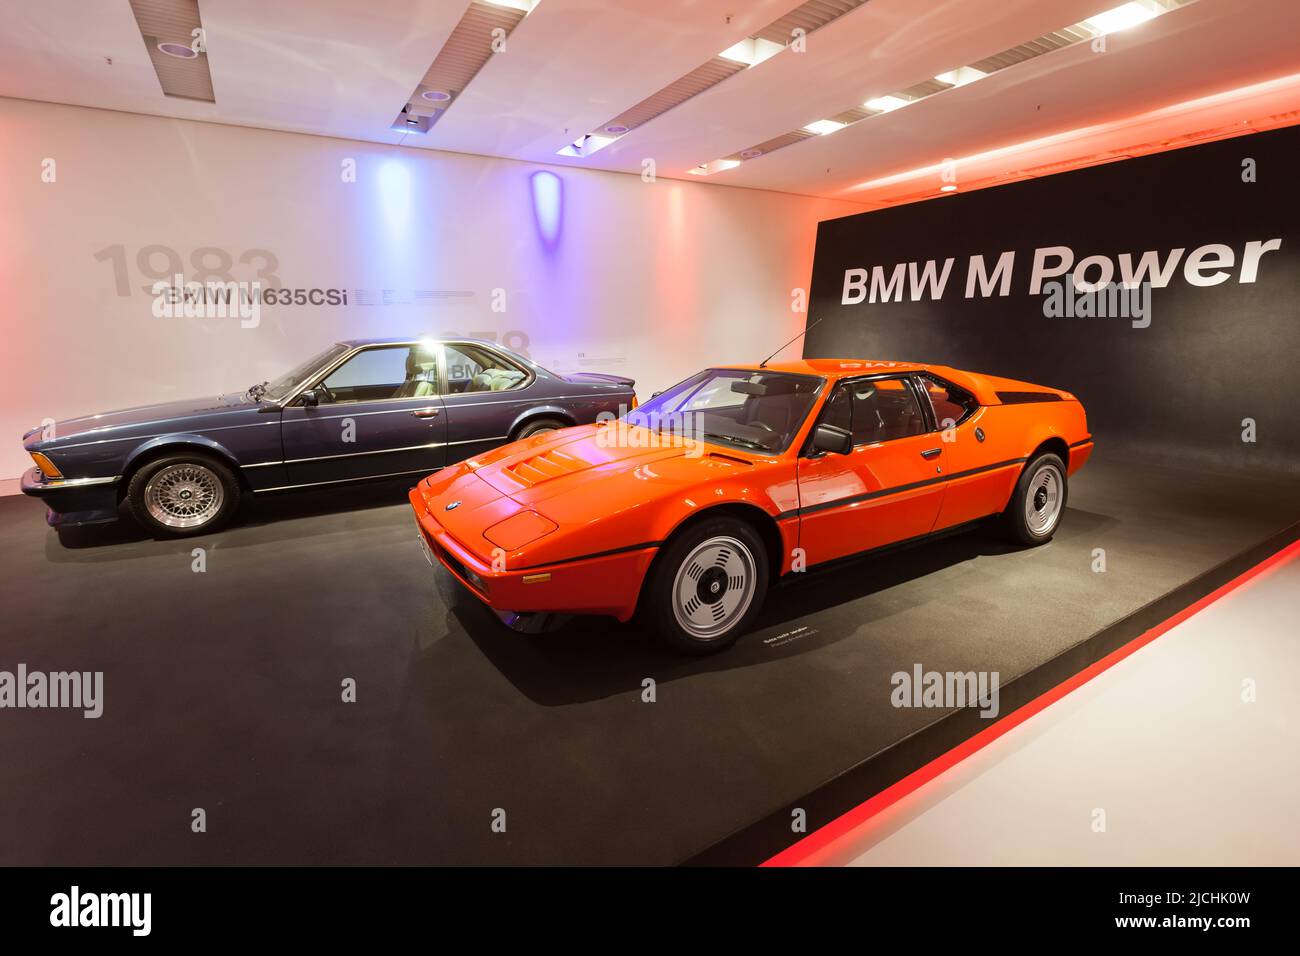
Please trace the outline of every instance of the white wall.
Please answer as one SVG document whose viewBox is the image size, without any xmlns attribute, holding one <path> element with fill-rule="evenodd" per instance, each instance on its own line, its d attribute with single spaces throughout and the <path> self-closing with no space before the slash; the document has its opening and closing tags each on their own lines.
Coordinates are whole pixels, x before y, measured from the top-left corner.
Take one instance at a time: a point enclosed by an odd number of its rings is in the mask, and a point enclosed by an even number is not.
<svg viewBox="0 0 1300 956">
<path fill-rule="evenodd" d="M 339 337 L 455 333 L 526 337 L 529 355 L 557 371 L 590 370 L 632 375 L 643 397 L 709 363 L 757 360 L 802 328 L 804 315 L 791 312 L 791 289 L 808 284 L 817 221 L 863 210 L 860 206 L 774 193 L 558 167 L 561 225 L 549 246 L 537 222 L 532 174 L 547 167 L 502 160 L 0 98 L 0 296 L 4 347 L 0 355 L 0 478 L 12 478 L 29 466 L 18 436 L 41 420 L 238 389 L 281 372 Z M 228 253 L 235 280 L 254 280 L 265 249 L 278 260 L 272 271 L 286 288 L 348 289 L 348 306 L 265 306 L 258 326 L 245 329 L 237 318 L 155 318 L 150 276 L 137 263 L 151 245 L 156 275 L 168 274 L 168 249 L 180 256 L 186 280 L 195 279 L 195 250 L 214 248 L 205 263 L 215 265 Z M 505 312 L 493 311 L 493 290 L 504 290 Z M 346 160 L 355 160 L 356 182 L 343 181 Z M 357 289 L 370 290 L 373 304 L 358 303 Z M 463 294 L 417 297 L 417 290 Z"/>
</svg>

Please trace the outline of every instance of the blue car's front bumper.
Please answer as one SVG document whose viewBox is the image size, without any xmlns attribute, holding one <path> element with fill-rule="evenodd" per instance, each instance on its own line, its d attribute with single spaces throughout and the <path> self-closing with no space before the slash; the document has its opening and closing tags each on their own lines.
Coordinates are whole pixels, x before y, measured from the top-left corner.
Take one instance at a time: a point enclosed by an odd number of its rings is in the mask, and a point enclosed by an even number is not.
<svg viewBox="0 0 1300 956">
<path fill-rule="evenodd" d="M 20 480 L 21 493 L 43 500 L 48 505 L 47 521 L 52 527 L 67 527 L 111 521 L 118 517 L 117 478 L 71 479 L 45 479 L 37 468 L 33 467 L 23 474 Z"/>
</svg>

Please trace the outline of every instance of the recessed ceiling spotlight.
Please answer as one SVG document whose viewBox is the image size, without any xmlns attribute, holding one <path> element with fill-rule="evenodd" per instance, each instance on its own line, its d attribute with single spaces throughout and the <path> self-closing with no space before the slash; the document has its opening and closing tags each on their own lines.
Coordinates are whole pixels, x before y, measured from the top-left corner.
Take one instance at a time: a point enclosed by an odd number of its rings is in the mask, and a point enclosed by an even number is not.
<svg viewBox="0 0 1300 956">
<path fill-rule="evenodd" d="M 452 99 L 450 92 L 439 90 L 430 90 L 422 93 L 422 98 L 431 102 L 446 102 Z"/>
<path fill-rule="evenodd" d="M 613 124 L 605 127 L 605 132 L 615 135 L 621 135 L 629 131 L 629 127 L 621 124 Z"/>
<path fill-rule="evenodd" d="M 865 108 L 881 112 L 888 112 L 899 108 L 908 104 L 910 101 L 894 95 L 886 95 L 867 100 L 864 104 Z"/>
<path fill-rule="evenodd" d="M 742 159 L 751 159 L 762 155 L 762 149 L 746 149 L 739 154 Z"/>
<path fill-rule="evenodd" d="M 940 191 L 945 193 L 957 191 L 957 185 L 948 184 L 941 186 Z"/>
<path fill-rule="evenodd" d="M 164 54 L 175 58 L 186 59 L 193 59 L 198 57 L 199 53 L 186 44 L 174 42 L 159 42 L 157 46 L 158 51 Z"/>
<path fill-rule="evenodd" d="M 748 66 L 755 66 L 784 49 L 783 44 L 760 38 L 749 37 L 742 40 L 717 55 L 721 58 Z"/>
<path fill-rule="evenodd" d="M 809 132 L 820 135 L 826 135 L 843 128 L 846 124 L 832 120 L 824 119 L 811 123 L 804 126 L 803 129 Z"/>
<path fill-rule="evenodd" d="M 971 67 L 963 66 L 951 71 L 939 74 L 934 77 L 936 81 L 955 87 L 962 86 L 988 75 L 982 71 Z"/>
<path fill-rule="evenodd" d="M 1158 13 L 1145 4 L 1138 2 L 1129 2 L 1081 21 L 1097 33 L 1102 35 L 1125 30 L 1155 17 Z"/>
</svg>

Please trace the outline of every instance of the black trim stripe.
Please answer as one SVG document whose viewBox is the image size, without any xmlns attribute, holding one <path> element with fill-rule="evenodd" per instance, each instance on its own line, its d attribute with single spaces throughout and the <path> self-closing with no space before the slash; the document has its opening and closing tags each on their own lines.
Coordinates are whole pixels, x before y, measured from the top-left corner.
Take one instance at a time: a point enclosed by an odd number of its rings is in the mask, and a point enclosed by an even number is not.
<svg viewBox="0 0 1300 956">
<path fill-rule="evenodd" d="M 1087 438 L 1073 443 L 1068 446 L 1070 448 L 1074 448 L 1093 443 L 1093 436 L 1088 436 Z"/>
<path fill-rule="evenodd" d="M 657 548 L 662 545 L 664 541 L 653 541 L 635 544 L 599 552 L 591 553 L 544 563 L 517 568 L 509 568 L 512 572 L 534 570 L 586 560 L 599 558 L 629 552 L 652 548 Z"/>
<path fill-rule="evenodd" d="M 860 502 L 901 493 L 923 487 L 954 480 L 1027 462 L 1026 456 L 963 471 L 879 490 L 846 497 L 786 511 L 778 514 L 777 521 L 796 515 L 801 516 L 850 505 Z"/>
<path fill-rule="evenodd" d="M 1048 392 L 1020 391 L 996 391 L 996 395 L 1003 405 L 1035 403 L 1056 402 L 1064 401 L 1059 394 Z"/>
</svg>

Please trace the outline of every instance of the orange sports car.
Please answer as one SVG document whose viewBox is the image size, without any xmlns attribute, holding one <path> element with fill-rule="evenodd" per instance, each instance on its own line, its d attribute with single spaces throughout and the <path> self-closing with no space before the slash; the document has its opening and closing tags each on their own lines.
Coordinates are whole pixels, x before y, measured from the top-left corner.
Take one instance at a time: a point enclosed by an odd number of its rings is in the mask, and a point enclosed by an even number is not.
<svg viewBox="0 0 1300 956">
<path fill-rule="evenodd" d="M 425 477 L 410 495 L 426 557 L 441 564 L 508 623 L 521 630 L 539 630 L 556 613 L 605 614 L 626 622 L 636 614 L 667 642 L 686 653 L 708 653 L 727 647 L 752 624 L 773 581 L 832 561 L 949 531 L 998 515 L 1015 541 L 1034 546 L 1052 538 L 1067 501 L 1068 478 L 1087 461 L 1093 446 L 1082 404 L 1068 392 L 946 367 L 900 362 L 822 359 L 706 369 L 616 419 L 526 438 Z"/>
</svg>

